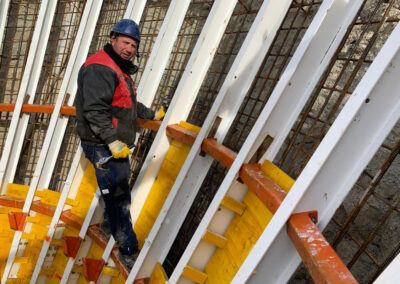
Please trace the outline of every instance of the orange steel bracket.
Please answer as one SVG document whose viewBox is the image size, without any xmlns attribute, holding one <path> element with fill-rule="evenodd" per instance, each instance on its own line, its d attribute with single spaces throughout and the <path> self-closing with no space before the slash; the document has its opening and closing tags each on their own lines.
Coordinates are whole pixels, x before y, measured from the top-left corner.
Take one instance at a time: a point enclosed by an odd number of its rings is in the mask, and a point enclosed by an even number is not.
<svg viewBox="0 0 400 284">
<path fill-rule="evenodd" d="M 10 228 L 19 231 L 23 231 L 26 218 L 28 214 L 23 212 L 12 212 L 8 213 Z"/>
<path fill-rule="evenodd" d="M 239 175 L 240 177 L 246 184 L 257 196 L 266 206 L 272 213 L 275 213 L 279 207 L 286 195 L 286 193 L 267 176 L 260 168 L 257 164 L 243 164 L 240 170 Z"/>
<path fill-rule="evenodd" d="M 66 256 L 69 257 L 75 258 L 77 254 L 81 244 L 82 240 L 80 237 L 69 236 L 65 236 L 64 235 L 62 245 L 63 243 L 63 251 Z"/>
<path fill-rule="evenodd" d="M 215 138 L 208 138 L 204 140 L 203 139 L 202 147 L 202 151 L 208 154 L 221 163 L 226 167 L 229 168 L 231 167 L 237 155 L 235 152 L 219 143 L 217 141 Z"/>
<path fill-rule="evenodd" d="M 83 258 L 84 275 L 87 281 L 90 281 L 97 282 L 98 279 L 102 271 L 103 267 L 105 263 L 103 259 Z"/>
<path fill-rule="evenodd" d="M 172 124 L 174 125 L 168 125 L 166 129 L 166 135 L 171 138 L 176 139 L 188 145 L 192 146 L 194 143 L 196 139 L 197 135 L 196 133 L 185 129 L 177 124 Z"/>
<path fill-rule="evenodd" d="M 311 276 L 316 284 L 337 283 L 358 283 L 339 257 L 327 241 L 312 220 L 316 220 L 316 211 L 312 212 L 305 212 L 291 215 L 287 224 L 287 230 L 288 234 L 296 248 L 304 263 L 307 266 Z"/>
<path fill-rule="evenodd" d="M 137 119 L 137 126 L 142 128 L 146 128 L 154 131 L 158 131 L 159 128 L 161 124 L 161 121 L 149 120 L 138 118 Z"/>
</svg>

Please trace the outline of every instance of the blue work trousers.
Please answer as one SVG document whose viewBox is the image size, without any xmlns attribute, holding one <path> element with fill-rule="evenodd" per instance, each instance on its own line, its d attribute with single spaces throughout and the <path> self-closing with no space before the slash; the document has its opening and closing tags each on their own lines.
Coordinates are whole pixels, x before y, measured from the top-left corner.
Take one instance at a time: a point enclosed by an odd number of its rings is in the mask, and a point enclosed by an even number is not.
<svg viewBox="0 0 400 284">
<path fill-rule="evenodd" d="M 112 158 L 105 164 L 101 165 L 98 163 L 101 158 L 111 156 L 111 153 L 107 146 L 91 146 L 81 143 L 84 152 L 86 157 L 94 166 L 97 180 L 100 191 L 105 204 L 105 211 L 104 213 L 105 221 L 110 224 L 112 234 L 117 243 L 120 252 L 125 255 L 131 255 L 138 252 L 138 242 L 132 226 L 130 211 L 130 205 L 131 197 L 129 185 L 130 169 L 129 158 L 123 158 L 118 159 Z"/>
</svg>

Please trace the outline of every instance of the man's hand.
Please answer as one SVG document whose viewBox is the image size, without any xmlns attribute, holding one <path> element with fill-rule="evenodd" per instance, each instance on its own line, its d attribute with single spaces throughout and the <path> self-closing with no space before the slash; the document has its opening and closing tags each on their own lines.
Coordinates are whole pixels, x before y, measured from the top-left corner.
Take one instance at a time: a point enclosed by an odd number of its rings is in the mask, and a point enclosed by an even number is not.
<svg viewBox="0 0 400 284">
<path fill-rule="evenodd" d="M 114 140 L 116 141 L 111 142 L 108 146 L 114 158 L 124 158 L 128 157 L 131 153 L 127 145 L 119 140 Z"/>
<path fill-rule="evenodd" d="M 162 120 L 162 119 L 165 115 L 164 107 L 162 105 L 155 113 L 154 120 Z"/>
</svg>

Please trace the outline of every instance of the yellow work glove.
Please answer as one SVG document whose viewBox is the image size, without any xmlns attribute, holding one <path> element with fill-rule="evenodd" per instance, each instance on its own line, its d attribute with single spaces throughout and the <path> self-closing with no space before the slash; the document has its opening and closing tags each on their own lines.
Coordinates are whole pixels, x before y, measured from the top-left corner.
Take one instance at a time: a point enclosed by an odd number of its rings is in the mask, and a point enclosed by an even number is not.
<svg viewBox="0 0 400 284">
<path fill-rule="evenodd" d="M 116 140 L 109 144 L 108 145 L 108 146 L 114 158 L 124 158 L 128 157 L 131 153 L 131 152 L 125 143 L 124 143 L 119 140 Z"/>
<path fill-rule="evenodd" d="M 154 120 L 161 120 L 165 115 L 164 107 L 162 105 L 155 113 Z"/>
</svg>

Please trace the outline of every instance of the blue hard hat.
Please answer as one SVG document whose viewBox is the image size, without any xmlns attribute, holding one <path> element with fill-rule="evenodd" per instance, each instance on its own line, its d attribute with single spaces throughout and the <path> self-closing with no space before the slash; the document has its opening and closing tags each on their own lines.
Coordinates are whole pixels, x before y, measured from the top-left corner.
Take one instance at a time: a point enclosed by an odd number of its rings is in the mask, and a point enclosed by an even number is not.
<svg viewBox="0 0 400 284">
<path fill-rule="evenodd" d="M 140 42 L 140 34 L 139 27 L 136 23 L 135 21 L 128 19 L 122 19 L 117 23 L 111 31 L 111 35 L 114 33 L 122 34 L 130 37 Z"/>
</svg>

